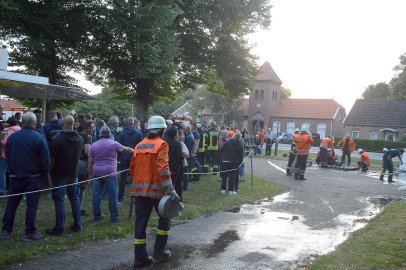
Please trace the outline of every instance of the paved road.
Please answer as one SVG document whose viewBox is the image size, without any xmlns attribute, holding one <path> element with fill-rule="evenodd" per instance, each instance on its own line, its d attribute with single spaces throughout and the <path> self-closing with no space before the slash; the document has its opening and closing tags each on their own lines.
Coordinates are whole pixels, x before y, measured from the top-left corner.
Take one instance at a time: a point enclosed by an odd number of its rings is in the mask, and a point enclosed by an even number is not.
<svg viewBox="0 0 406 270">
<path fill-rule="evenodd" d="M 346 172 L 324 169 L 314 166 L 308 169 L 306 173 L 307 181 L 294 180 L 283 173 L 285 161 L 270 161 L 264 158 L 254 158 L 254 174 L 271 182 L 284 185 L 288 191 L 282 195 L 253 204 L 237 207 L 228 212 L 221 212 L 177 225 L 172 228 L 168 246 L 173 251 L 173 256 L 169 262 L 155 266 L 149 269 L 292 269 L 304 259 L 332 250 L 335 246 L 345 240 L 352 231 L 361 227 L 380 210 L 383 205 L 392 199 L 406 199 L 405 182 L 397 182 L 393 184 L 383 183 L 377 180 L 377 175 L 366 176 L 351 172 Z M 58 270 L 79 269 L 131 269 L 133 257 L 132 236 L 122 239 L 89 244 L 77 250 L 41 257 L 26 263 L 7 267 L 7 269 L 54 269 Z M 150 250 L 152 245 L 153 232 L 150 232 L 148 241 Z M 250 164 L 246 161 L 246 171 L 250 172 Z"/>
</svg>

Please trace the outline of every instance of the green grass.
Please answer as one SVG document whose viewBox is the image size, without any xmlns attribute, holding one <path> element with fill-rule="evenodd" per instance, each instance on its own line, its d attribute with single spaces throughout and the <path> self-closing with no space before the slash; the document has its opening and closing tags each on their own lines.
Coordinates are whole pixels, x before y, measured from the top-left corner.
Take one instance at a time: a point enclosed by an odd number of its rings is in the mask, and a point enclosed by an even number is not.
<svg viewBox="0 0 406 270">
<path fill-rule="evenodd" d="M 105 219 L 97 222 L 92 221 L 91 216 L 92 212 L 91 197 L 91 190 L 89 189 L 85 195 L 84 208 L 90 215 L 83 218 L 83 229 L 81 233 L 72 233 L 67 229 L 64 237 L 48 237 L 44 240 L 27 243 L 21 243 L 20 238 L 24 231 L 25 211 L 25 206 L 22 202 L 17 211 L 14 228 L 12 235 L 12 239 L 4 241 L 0 241 L 0 267 L 12 263 L 25 261 L 35 256 L 48 254 L 77 248 L 89 241 L 102 240 L 123 237 L 133 233 L 134 227 L 134 215 L 130 218 L 128 218 L 130 199 L 126 197 L 122 205 L 118 206 L 122 222 L 113 224 L 109 220 L 109 216 L 107 202 L 103 201 L 102 209 Z M 185 208 L 181 216 L 173 220 L 174 223 L 219 211 L 231 208 L 241 204 L 255 201 L 265 197 L 271 197 L 284 191 L 282 187 L 271 184 L 262 179 L 254 178 L 254 187 L 252 190 L 250 181 L 240 184 L 238 196 L 230 196 L 220 194 L 220 181 L 218 176 L 207 176 L 201 178 L 200 182 L 190 182 L 189 191 L 184 193 L 184 200 Z M 55 222 L 54 202 L 46 197 L 50 192 L 44 192 L 41 197 L 39 208 L 37 214 L 37 227 L 39 232 L 43 233 L 45 229 L 53 227 Z M 68 229 L 72 221 L 69 202 L 66 199 L 66 223 L 65 225 Z M 4 199 L 0 201 L 0 216 L 3 216 L 6 203 Z M 149 226 L 156 226 L 157 222 L 157 215 L 151 217 Z"/>
<path fill-rule="evenodd" d="M 349 239 L 337 247 L 336 251 L 318 258 L 309 266 L 309 270 L 348 269 L 354 269 L 361 270 L 365 269 L 394 270 L 406 269 L 406 200 L 393 202 L 386 206 L 383 212 L 372 220 L 366 227 L 353 233 Z"/>
</svg>

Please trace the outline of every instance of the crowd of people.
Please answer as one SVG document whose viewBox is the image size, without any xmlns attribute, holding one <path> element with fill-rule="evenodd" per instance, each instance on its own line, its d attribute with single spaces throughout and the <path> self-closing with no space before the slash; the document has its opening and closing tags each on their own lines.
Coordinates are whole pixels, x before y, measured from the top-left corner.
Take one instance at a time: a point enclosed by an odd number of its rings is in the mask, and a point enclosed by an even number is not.
<svg viewBox="0 0 406 270">
<path fill-rule="evenodd" d="M 103 219 L 101 208 L 103 198 L 108 200 L 108 208 L 111 222 L 120 222 L 118 206 L 123 201 L 126 185 L 134 179 L 134 175 L 130 175 L 135 168 L 134 157 L 134 149 L 148 136 L 151 127 L 146 124 L 143 129 L 136 118 L 130 117 L 124 119 L 121 127 L 119 117 L 110 117 L 106 123 L 101 119 L 93 119 L 92 114 L 71 114 L 64 117 L 54 111 L 48 111 L 46 123 L 41 123 L 41 110 L 20 114 L 16 114 L 7 120 L 1 141 L 0 180 L 0 195 L 9 195 L 4 215 L 1 238 L 9 239 L 13 230 L 15 214 L 22 199 L 26 200 L 26 226 L 22 241 L 43 240 L 43 235 L 38 232 L 35 224 L 36 214 L 41 192 L 33 192 L 47 185 L 53 187 L 50 196 L 54 202 L 55 212 L 55 225 L 45 230 L 45 234 L 55 236 L 63 236 L 65 232 L 65 198 L 68 198 L 72 210 L 73 222 L 70 226 L 71 231 L 80 232 L 82 228 L 82 215 L 88 214 L 82 206 L 83 198 L 87 188 L 91 185 L 93 220 L 97 221 Z M 186 124 L 165 120 L 166 127 L 162 136 L 168 147 L 168 165 L 170 169 L 171 181 L 179 199 L 183 201 L 183 192 L 188 190 L 190 181 L 197 181 L 206 174 L 216 174 L 220 171 L 221 183 L 220 187 L 221 194 L 238 195 L 238 183 L 243 182 L 244 168 L 243 159 L 245 150 L 250 144 L 250 136 L 245 128 L 241 133 L 236 127 L 218 127 L 214 121 L 208 125 Z M 262 133 L 262 142 L 266 141 Z M 12 195 L 21 193 L 25 195 Z"/>
<path fill-rule="evenodd" d="M 153 207 L 158 211 L 159 200 L 166 195 L 170 195 L 173 200 L 180 203 L 183 199 L 183 192 L 188 191 L 190 180 L 200 181 L 202 175 L 221 173 L 220 194 L 237 195 L 239 183 L 243 182 L 244 168 L 244 157 L 249 149 L 254 149 L 255 155 L 261 155 L 265 143 L 265 155 L 270 155 L 275 138 L 271 129 L 259 129 L 257 133 L 250 135 L 246 129 L 241 132 L 234 126 L 219 128 L 214 120 L 207 126 L 203 124 L 175 122 L 153 115 L 142 129 L 138 120 L 132 117 L 124 119 L 121 130 L 119 117 L 111 116 L 106 123 L 100 119 L 94 120 L 91 114 L 75 114 L 62 117 L 54 111 L 48 112 L 46 124 L 41 124 L 41 111 L 37 111 L 17 114 L 6 121 L 6 127 L 2 121 L 3 134 L 1 141 L 0 180 L 0 195 L 7 195 L 6 180 L 8 174 L 9 180 L 7 204 L 3 218 L 1 238 L 5 240 L 9 239 L 13 230 L 15 215 L 21 200 L 26 199 L 26 211 L 25 232 L 20 240 L 27 242 L 45 238 L 38 231 L 35 225 L 36 215 L 40 198 L 40 190 L 46 183 L 53 188 L 51 194 L 55 209 L 55 226 L 44 231 L 49 236 L 63 236 L 65 232 L 65 196 L 69 199 L 73 220 L 69 230 L 77 233 L 82 230 L 82 216 L 87 212 L 82 207 L 83 197 L 89 182 L 92 186 L 93 220 L 96 222 L 104 218 L 101 208 L 103 198 L 107 199 L 111 222 L 115 223 L 120 221 L 118 206 L 123 200 L 126 184 L 130 182 L 129 195 L 134 198 L 136 215 L 134 244 L 135 248 L 134 268 L 149 265 L 152 261 L 146 250 L 146 227 Z M 295 179 L 304 180 L 307 160 L 313 140 L 306 130 L 295 130 L 293 137 L 286 174 L 294 174 Z M 169 258 L 170 253 L 166 248 L 170 227 L 170 218 L 160 215 L 156 234 L 154 260 L 159 261 Z M 391 149 L 384 153 L 381 181 L 385 172 L 389 171 L 388 181 L 392 183 L 393 167 L 392 158 L 397 157 L 401 160 L 404 149 Z M 337 143 L 343 152 L 341 164 L 351 165 L 351 154 L 355 148 L 354 140 L 348 135 Z M 320 144 L 320 162 L 322 167 L 328 167 L 328 151 L 334 153 L 334 138 L 328 135 Z M 366 171 L 371 162 L 365 150 L 359 149 L 362 158 L 358 162 L 359 169 Z M 295 167 L 291 168 L 296 159 Z"/>
</svg>

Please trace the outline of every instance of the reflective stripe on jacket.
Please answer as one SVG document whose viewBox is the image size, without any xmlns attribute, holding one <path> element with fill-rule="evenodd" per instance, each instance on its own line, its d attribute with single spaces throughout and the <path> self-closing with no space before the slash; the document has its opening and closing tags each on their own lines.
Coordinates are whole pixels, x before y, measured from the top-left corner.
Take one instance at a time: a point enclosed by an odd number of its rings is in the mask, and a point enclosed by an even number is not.
<svg viewBox="0 0 406 270">
<path fill-rule="evenodd" d="M 208 133 L 209 133 L 209 140 L 207 148 L 207 150 L 218 150 L 219 148 L 219 138 L 220 132 L 213 128 L 214 129 L 210 129 Z"/>
<path fill-rule="evenodd" d="M 329 148 L 333 149 L 334 147 L 333 140 L 331 138 L 328 137 L 324 138 L 321 142 L 320 147 L 327 148 L 325 149 Z"/>
<path fill-rule="evenodd" d="M 151 139 L 146 138 L 136 146 L 133 155 L 130 166 L 130 173 L 132 177 L 132 184 L 130 190 L 130 196 L 135 197 L 145 197 L 159 199 L 167 193 L 160 187 L 161 183 L 170 178 L 170 173 L 168 159 L 169 146 L 165 141 L 159 138 Z"/>
<path fill-rule="evenodd" d="M 204 152 L 206 151 L 207 143 L 208 133 L 206 131 L 202 131 L 200 138 L 198 149 L 197 151 L 200 152 Z"/>
<path fill-rule="evenodd" d="M 307 134 L 300 134 L 296 136 L 293 137 L 295 143 L 296 141 L 296 148 L 297 152 L 296 155 L 300 156 L 309 154 L 310 145 L 313 143 L 313 139 Z"/>
</svg>

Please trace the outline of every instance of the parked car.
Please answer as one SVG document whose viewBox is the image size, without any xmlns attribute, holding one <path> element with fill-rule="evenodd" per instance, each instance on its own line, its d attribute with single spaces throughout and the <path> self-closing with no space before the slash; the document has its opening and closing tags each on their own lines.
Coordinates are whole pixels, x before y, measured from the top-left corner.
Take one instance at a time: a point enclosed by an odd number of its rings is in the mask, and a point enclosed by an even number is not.
<svg viewBox="0 0 406 270">
<path fill-rule="evenodd" d="M 277 133 L 276 135 L 276 139 L 278 143 L 289 144 L 292 142 L 292 134 L 286 133 Z"/>
</svg>

